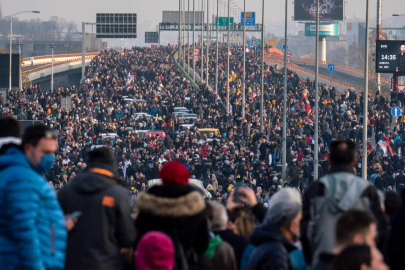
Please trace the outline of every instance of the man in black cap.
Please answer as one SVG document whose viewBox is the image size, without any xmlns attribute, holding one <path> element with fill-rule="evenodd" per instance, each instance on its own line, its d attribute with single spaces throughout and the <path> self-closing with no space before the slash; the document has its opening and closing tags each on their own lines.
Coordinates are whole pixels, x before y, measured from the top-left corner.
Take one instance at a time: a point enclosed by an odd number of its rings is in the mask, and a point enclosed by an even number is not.
<svg viewBox="0 0 405 270">
<path fill-rule="evenodd" d="M 66 256 L 66 269 L 93 269 L 97 270 L 106 269 L 122 269 L 120 257 L 120 247 L 130 247 L 135 242 L 135 233 L 134 222 L 131 218 L 130 214 L 130 192 L 125 188 L 120 186 L 116 171 L 117 163 L 111 150 L 105 147 L 101 147 L 89 152 L 86 169 L 61 190 L 59 194 L 59 200 L 63 210 L 67 214 L 71 214 L 75 212 L 80 215 L 77 219 L 74 229 L 68 233 L 68 244 Z"/>
</svg>

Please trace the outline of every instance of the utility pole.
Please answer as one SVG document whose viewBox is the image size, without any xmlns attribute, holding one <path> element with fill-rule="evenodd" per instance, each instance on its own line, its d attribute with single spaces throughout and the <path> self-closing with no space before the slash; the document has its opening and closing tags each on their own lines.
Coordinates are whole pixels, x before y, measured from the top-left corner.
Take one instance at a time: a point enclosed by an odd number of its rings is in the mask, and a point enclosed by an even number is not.
<svg viewBox="0 0 405 270">
<path fill-rule="evenodd" d="M 179 38 L 178 47 L 179 45 L 178 54 L 178 58 L 180 66 L 181 66 L 182 51 L 181 44 L 181 25 L 182 21 L 181 16 L 182 18 L 181 13 L 181 0 L 179 0 L 179 22 L 178 26 L 179 34 Z"/>
<path fill-rule="evenodd" d="M 20 75 L 19 80 L 19 89 L 22 90 L 22 79 L 21 64 L 19 70 Z M 21 50 L 22 41 L 20 40 L 19 40 L 15 43 L 18 45 L 20 58 L 22 59 Z"/>
</svg>

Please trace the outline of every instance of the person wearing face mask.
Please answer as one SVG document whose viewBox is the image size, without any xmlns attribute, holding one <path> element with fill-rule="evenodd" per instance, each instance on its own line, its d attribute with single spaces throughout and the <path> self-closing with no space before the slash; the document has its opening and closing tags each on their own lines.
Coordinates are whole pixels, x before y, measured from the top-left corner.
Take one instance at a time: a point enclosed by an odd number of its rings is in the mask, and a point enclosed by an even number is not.
<svg viewBox="0 0 405 270">
<path fill-rule="evenodd" d="M 61 208 L 56 198 L 54 188 L 46 181 L 42 175 L 50 171 L 54 163 L 54 154 L 57 150 L 57 133 L 44 125 L 35 125 L 26 129 L 22 140 L 21 147 L 13 146 L 6 150 L 4 154 L 0 156 L 0 196 L 2 200 L 0 212 L 0 221 L 2 225 L 0 231 L 0 265 L 13 269 L 64 269 L 65 254 L 67 235 L 65 219 Z"/>
<path fill-rule="evenodd" d="M 296 248 L 292 243 L 298 239 L 300 234 L 300 223 L 302 216 L 302 208 L 301 197 L 298 191 L 292 188 L 286 188 L 279 191 L 270 199 L 267 213 L 261 226 L 256 228 L 252 233 L 250 241 L 255 247 L 251 252 L 249 263 L 247 269 L 286 270 L 301 269 L 305 269 L 305 264 L 304 257 L 301 251 Z"/>
</svg>

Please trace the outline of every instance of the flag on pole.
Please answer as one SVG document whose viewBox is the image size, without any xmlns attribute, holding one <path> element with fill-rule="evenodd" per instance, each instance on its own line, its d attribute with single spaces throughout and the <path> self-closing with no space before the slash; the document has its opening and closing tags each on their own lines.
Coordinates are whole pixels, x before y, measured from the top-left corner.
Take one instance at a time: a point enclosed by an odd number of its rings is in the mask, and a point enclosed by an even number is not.
<svg viewBox="0 0 405 270">
<path fill-rule="evenodd" d="M 300 111 L 301 109 L 301 107 L 298 101 L 292 108 L 291 110 L 294 111 Z"/>
<path fill-rule="evenodd" d="M 306 122 L 308 124 L 312 126 L 313 126 L 313 121 L 312 121 L 306 117 L 304 115 L 303 118 Z"/>
<path fill-rule="evenodd" d="M 378 144 L 380 148 L 383 152 L 383 156 L 386 157 L 390 156 L 394 156 L 394 153 L 391 147 L 389 142 L 389 138 L 387 137 L 382 137 L 378 143 Z"/>
<path fill-rule="evenodd" d="M 151 45 L 152 49 L 154 47 L 153 43 L 152 41 Z"/>
</svg>

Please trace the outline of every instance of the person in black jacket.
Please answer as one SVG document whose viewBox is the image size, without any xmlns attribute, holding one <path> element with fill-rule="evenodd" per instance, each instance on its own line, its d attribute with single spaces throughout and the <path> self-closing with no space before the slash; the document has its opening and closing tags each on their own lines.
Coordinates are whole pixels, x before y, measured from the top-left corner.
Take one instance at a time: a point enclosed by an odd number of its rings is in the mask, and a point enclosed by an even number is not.
<svg viewBox="0 0 405 270">
<path fill-rule="evenodd" d="M 138 195 L 136 204 L 139 211 L 135 224 L 138 233 L 137 242 L 146 233 L 152 231 L 160 231 L 170 236 L 173 241 L 175 248 L 175 269 L 183 269 L 183 263 L 186 259 L 189 269 L 203 269 L 206 262 L 202 255 L 207 250 L 209 238 L 207 221 L 205 211 L 206 206 L 203 198 L 200 192 L 188 184 L 189 177 L 189 173 L 185 166 L 180 162 L 176 161 L 172 161 L 163 166 L 158 176 L 162 179 L 163 185 L 150 187 L 149 190 Z"/>
<path fill-rule="evenodd" d="M 58 199 L 65 214 L 71 214 L 78 211 L 80 214 L 74 227 L 68 234 L 68 242 L 66 256 L 66 270 L 73 270 L 88 269 L 97 270 L 122 269 L 120 254 L 120 248 L 132 246 L 135 240 L 135 233 L 134 222 L 130 215 L 130 194 L 128 190 L 120 186 L 116 177 L 116 169 L 117 165 L 112 152 L 108 148 L 102 147 L 94 150 L 88 153 L 88 157 L 86 170 L 81 173 L 60 191 Z"/>
</svg>

